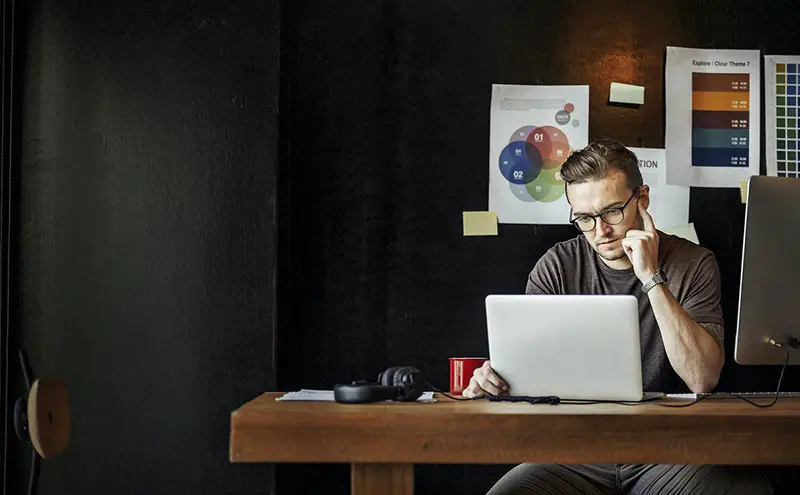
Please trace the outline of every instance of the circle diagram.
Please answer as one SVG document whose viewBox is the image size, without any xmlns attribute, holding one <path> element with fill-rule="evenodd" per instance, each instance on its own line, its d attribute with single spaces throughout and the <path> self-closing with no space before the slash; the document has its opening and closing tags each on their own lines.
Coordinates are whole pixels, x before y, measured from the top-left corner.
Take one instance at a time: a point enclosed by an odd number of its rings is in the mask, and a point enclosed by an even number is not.
<svg viewBox="0 0 800 495">
<path fill-rule="evenodd" d="M 501 151 L 499 159 L 499 168 L 502 175 L 508 182 L 512 193 L 518 199 L 525 202 L 554 202 L 564 195 L 564 184 L 560 177 L 560 167 L 572 151 L 567 135 L 557 127 L 548 125 L 542 126 L 525 125 L 512 133 L 508 145 Z M 566 113 L 569 103 L 562 112 Z"/>
</svg>

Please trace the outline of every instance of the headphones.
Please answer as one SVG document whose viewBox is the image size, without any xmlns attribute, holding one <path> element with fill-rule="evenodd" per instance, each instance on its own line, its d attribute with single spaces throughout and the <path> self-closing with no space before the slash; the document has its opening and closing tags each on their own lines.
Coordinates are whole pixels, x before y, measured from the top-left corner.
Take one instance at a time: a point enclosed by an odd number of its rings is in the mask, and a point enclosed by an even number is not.
<svg viewBox="0 0 800 495">
<path fill-rule="evenodd" d="M 417 368 L 410 366 L 395 366 L 387 369 L 378 375 L 378 383 L 369 383 L 365 381 L 355 381 L 350 384 L 338 384 L 334 386 L 334 398 L 337 403 L 370 403 L 388 400 L 405 401 L 415 401 L 421 396 L 424 390 L 425 381 L 421 373 Z"/>
</svg>

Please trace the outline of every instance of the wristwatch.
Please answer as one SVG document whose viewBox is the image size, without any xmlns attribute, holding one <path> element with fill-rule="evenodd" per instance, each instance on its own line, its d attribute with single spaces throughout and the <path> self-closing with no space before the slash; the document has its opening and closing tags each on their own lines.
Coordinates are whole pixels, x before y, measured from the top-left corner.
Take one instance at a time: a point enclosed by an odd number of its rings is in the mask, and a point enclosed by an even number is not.
<svg viewBox="0 0 800 495">
<path fill-rule="evenodd" d="M 650 280 L 643 285 L 641 290 L 646 293 L 655 286 L 662 283 L 666 283 L 667 279 L 663 271 L 659 269 L 655 273 L 650 279 Z"/>
</svg>

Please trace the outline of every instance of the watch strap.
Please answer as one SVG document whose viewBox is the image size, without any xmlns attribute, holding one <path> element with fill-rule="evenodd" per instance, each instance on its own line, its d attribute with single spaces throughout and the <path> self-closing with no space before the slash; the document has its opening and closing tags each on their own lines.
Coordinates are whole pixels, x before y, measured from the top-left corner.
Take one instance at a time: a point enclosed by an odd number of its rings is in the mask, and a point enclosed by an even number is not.
<svg viewBox="0 0 800 495">
<path fill-rule="evenodd" d="M 662 283 L 666 283 L 667 280 L 663 272 L 660 269 L 655 272 L 655 274 L 643 285 L 641 290 L 646 294 L 651 289 L 657 285 Z"/>
</svg>

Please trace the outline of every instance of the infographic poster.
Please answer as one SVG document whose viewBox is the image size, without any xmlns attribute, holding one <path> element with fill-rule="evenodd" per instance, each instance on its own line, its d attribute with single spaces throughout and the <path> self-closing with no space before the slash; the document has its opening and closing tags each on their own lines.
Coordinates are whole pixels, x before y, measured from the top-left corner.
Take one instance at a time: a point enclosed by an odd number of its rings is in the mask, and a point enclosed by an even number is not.
<svg viewBox="0 0 800 495">
<path fill-rule="evenodd" d="M 588 114 L 589 86 L 536 86 L 495 84 L 492 88 L 491 109 L 489 177 L 489 210 L 496 212 L 499 223 L 522 224 L 568 224 L 570 210 L 564 194 L 564 184 L 559 173 L 562 164 L 573 150 L 585 147 L 588 143 Z"/>
<path fill-rule="evenodd" d="M 667 182 L 672 185 L 716 187 L 739 187 L 739 182 L 759 173 L 760 91 L 760 55 L 758 50 L 701 50 L 673 47 L 668 47 L 666 63 L 666 122 Z"/>
</svg>

